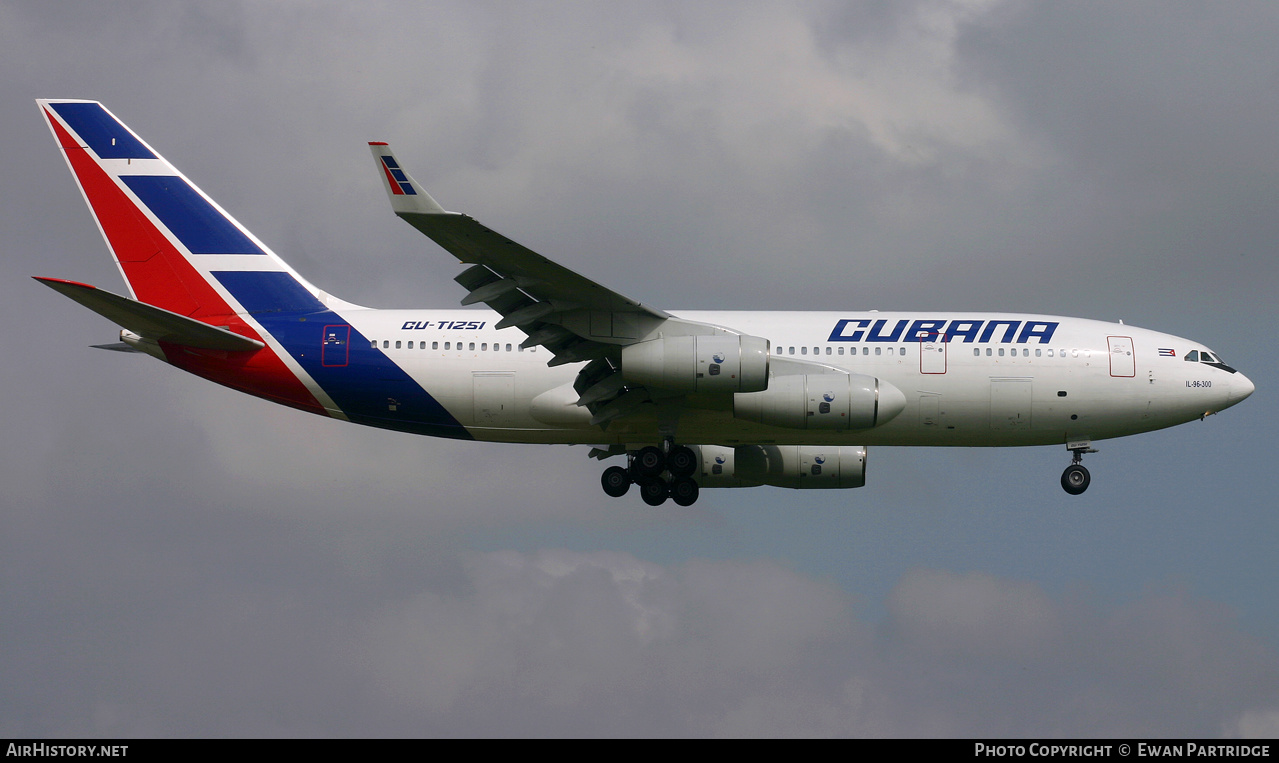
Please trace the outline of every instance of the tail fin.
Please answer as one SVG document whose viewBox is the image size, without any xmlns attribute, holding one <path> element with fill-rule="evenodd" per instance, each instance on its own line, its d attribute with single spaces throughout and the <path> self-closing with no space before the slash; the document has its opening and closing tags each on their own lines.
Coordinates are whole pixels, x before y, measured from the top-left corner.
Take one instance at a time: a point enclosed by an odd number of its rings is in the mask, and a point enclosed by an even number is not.
<svg viewBox="0 0 1279 763">
<path fill-rule="evenodd" d="M 309 346 L 288 347 L 266 327 L 272 318 L 283 313 L 322 313 L 333 299 L 308 283 L 103 106 L 95 101 L 42 99 L 37 102 L 128 285 L 133 301 L 81 284 L 49 278 L 41 281 L 138 335 L 157 348 L 153 353 L 176 366 L 214 381 L 294 407 L 325 415 L 344 416 L 305 369 L 303 360 L 312 353 Z"/>
<path fill-rule="evenodd" d="M 37 101 L 126 281 L 131 295 L 142 302 L 208 323 L 227 325 L 228 316 L 265 310 L 272 311 L 299 309 L 325 301 L 328 296 L 308 284 L 275 254 L 103 106 L 95 101 L 42 99 Z M 252 305 L 241 304 L 228 282 L 253 281 Z M 252 278 L 244 273 L 279 274 Z"/>
</svg>

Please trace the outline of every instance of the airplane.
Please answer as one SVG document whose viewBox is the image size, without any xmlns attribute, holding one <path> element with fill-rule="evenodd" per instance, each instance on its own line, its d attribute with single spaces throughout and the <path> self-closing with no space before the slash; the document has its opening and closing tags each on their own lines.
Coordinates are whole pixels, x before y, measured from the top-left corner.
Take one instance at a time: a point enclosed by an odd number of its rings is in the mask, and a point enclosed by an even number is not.
<svg viewBox="0 0 1279 763">
<path fill-rule="evenodd" d="M 37 103 L 127 283 L 128 297 L 68 279 L 36 279 L 120 326 L 119 341 L 104 349 L 144 353 L 208 380 L 296 409 L 354 423 L 423 435 L 494 442 L 591 445 L 593 458 L 626 457 L 600 476 L 605 493 L 620 498 L 635 484 L 645 504 L 693 505 L 703 489 L 767 485 L 803 489 L 863 487 L 869 446 L 1064 446 L 1072 457 L 1060 480 L 1066 493 L 1081 495 L 1092 481 L 1081 461 L 1096 442 L 1202 419 L 1243 401 L 1255 390 L 1252 382 L 1200 342 L 1120 323 L 1022 313 L 667 311 L 642 304 L 527 249 L 464 214 L 447 211 L 406 171 L 386 142 L 368 144 L 392 211 L 467 266 L 454 280 L 467 292 L 460 303 L 489 309 L 372 309 L 344 301 L 310 284 L 98 101 L 39 98 Z"/>
</svg>

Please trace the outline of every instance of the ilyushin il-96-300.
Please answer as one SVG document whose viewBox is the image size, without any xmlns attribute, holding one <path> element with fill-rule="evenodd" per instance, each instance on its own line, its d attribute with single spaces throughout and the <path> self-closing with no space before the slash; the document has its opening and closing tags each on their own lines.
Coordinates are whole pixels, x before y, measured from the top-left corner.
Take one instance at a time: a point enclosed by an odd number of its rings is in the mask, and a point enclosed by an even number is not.
<svg viewBox="0 0 1279 763">
<path fill-rule="evenodd" d="M 769 485 L 792 488 L 850 488 L 865 485 L 867 446 L 998 446 L 1063 445 L 1073 456 L 1060 481 L 1067 493 L 1082 494 L 1091 479 L 1081 460 L 1097 440 L 1150 431 L 1202 418 L 1244 400 L 1255 386 L 1211 349 L 1195 341 L 1123 324 L 1045 315 L 999 313 L 667 311 L 639 303 L 525 248 L 464 214 L 446 211 L 410 176 L 386 143 L 370 143 L 373 165 L 395 212 L 466 266 L 457 277 L 467 309 L 373 309 L 351 304 L 311 285 L 97 101 L 41 99 L 38 104 L 128 285 L 128 297 L 62 278 L 38 280 L 119 325 L 120 341 L 105 348 L 147 354 L 212 381 L 307 412 L 376 427 L 433 436 L 498 442 L 592 444 L 591 456 L 626 460 L 602 472 L 604 492 L 619 497 L 635 486 L 646 503 L 691 505 L 704 489 Z"/>
</svg>

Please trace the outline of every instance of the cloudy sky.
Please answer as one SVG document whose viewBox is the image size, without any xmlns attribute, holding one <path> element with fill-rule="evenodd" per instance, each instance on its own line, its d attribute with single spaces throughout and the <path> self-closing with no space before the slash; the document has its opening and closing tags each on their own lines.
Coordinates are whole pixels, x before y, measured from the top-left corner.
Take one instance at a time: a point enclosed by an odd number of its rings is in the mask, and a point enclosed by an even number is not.
<svg viewBox="0 0 1279 763">
<path fill-rule="evenodd" d="M 829 2 L 102 3 L 0 1 L 0 317 L 0 390 L 0 736 L 509 735 L 1279 736 L 1279 580 L 1274 327 L 1279 237 L 1279 14 L 1273 3 Z M 855 491 L 715 490 L 689 509 L 606 499 L 584 448 L 463 444 L 371 430 L 297 413 L 217 387 L 146 358 L 88 349 L 115 339 L 113 326 L 28 279 L 47 274 L 123 291 L 123 284 L 32 99 L 98 98 L 317 286 L 371 307 L 455 306 L 454 261 L 390 213 L 364 143 L 386 139 L 440 201 L 595 279 L 664 309 L 1010 309 L 1123 321 L 1204 341 L 1258 384 L 1250 401 L 1202 423 L 1099 445 L 1089 492 L 1071 499 L 1057 485 L 1066 451 L 872 449 L 867 487 Z"/>
</svg>

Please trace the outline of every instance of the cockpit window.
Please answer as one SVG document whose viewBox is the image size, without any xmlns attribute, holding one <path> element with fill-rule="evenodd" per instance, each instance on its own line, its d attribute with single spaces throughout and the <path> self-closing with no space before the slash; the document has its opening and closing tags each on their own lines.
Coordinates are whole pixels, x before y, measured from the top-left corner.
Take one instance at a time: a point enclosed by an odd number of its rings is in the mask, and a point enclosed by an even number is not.
<svg viewBox="0 0 1279 763">
<path fill-rule="evenodd" d="M 1207 350 L 1199 351 L 1192 350 L 1187 355 L 1185 359 L 1192 362 L 1196 361 L 1222 370 L 1232 374 L 1238 372 L 1223 362 L 1220 357 Z"/>
</svg>

